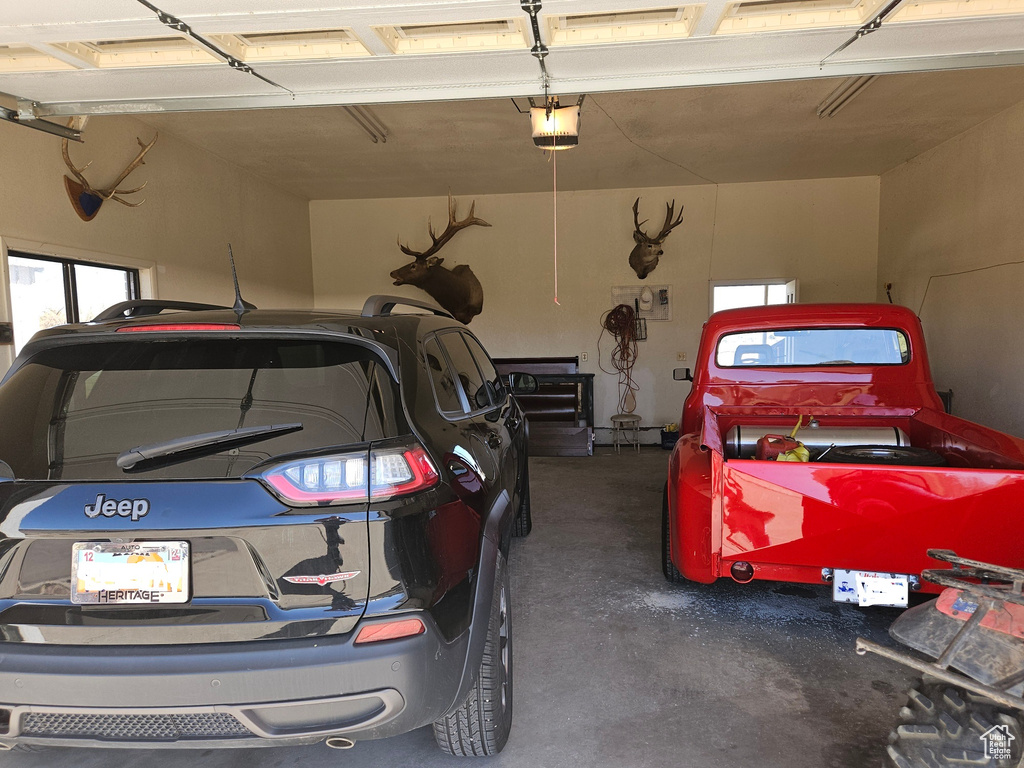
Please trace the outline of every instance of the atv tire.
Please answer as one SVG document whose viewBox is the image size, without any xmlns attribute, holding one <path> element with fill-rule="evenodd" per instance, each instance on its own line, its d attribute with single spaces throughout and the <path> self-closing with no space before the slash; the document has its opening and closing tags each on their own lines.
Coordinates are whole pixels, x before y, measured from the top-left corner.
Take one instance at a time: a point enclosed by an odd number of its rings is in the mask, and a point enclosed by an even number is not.
<svg viewBox="0 0 1024 768">
<path fill-rule="evenodd" d="M 668 582 L 675 584 L 682 584 L 686 579 L 679 571 L 671 560 L 671 544 L 669 523 L 668 490 L 666 481 L 663 491 L 662 526 L 661 537 L 662 566 L 663 574 Z"/>
<path fill-rule="evenodd" d="M 455 710 L 432 724 L 436 742 L 443 751 L 452 756 L 487 756 L 499 753 L 506 744 L 512 724 L 513 680 L 512 628 L 510 598 L 510 582 L 505 557 L 499 554 L 491 608 L 483 657 L 476 681 L 466 698 Z"/>
<path fill-rule="evenodd" d="M 1006 709 L 988 700 L 946 683 L 921 683 L 910 691 L 907 705 L 899 712 L 903 723 L 890 734 L 885 765 L 897 768 L 930 768 L 967 765 L 994 768 L 1017 766 L 1021 756 L 1022 730 L 1021 713 Z M 1009 743 L 1013 759 L 1002 760 L 986 756 L 986 742 L 981 736 L 991 729 L 1005 725 L 1011 737 Z"/>
<path fill-rule="evenodd" d="M 526 537 L 532 530 L 532 519 L 530 493 L 529 470 L 529 465 L 528 461 L 524 466 L 520 496 L 520 503 L 513 524 L 513 536 L 518 537 Z"/>
</svg>

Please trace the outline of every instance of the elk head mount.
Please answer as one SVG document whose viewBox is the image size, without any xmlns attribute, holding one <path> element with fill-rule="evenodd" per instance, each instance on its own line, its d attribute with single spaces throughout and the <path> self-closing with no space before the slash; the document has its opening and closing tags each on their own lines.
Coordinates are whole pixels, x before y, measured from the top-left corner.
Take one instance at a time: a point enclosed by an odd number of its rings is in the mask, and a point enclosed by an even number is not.
<svg viewBox="0 0 1024 768">
<path fill-rule="evenodd" d="M 633 206 L 635 229 L 633 236 L 636 243 L 629 256 L 629 265 L 641 280 L 645 279 L 658 265 L 660 257 L 664 252 L 661 246 L 672 230 L 683 221 L 682 205 L 678 217 L 674 219 L 674 199 L 670 204 L 666 204 L 667 212 L 664 224 L 660 233 L 656 236 L 652 237 L 646 234 L 640 227 L 648 221 L 638 222 L 638 212 L 639 196 Z"/>
<path fill-rule="evenodd" d="M 70 160 L 68 139 L 62 141 L 62 152 L 64 161 L 75 178 L 64 177 L 65 188 L 76 213 L 84 221 L 91 221 L 96 215 L 104 202 L 111 199 L 129 207 L 137 207 L 146 201 L 131 202 L 122 198 L 121 195 L 133 194 L 142 190 L 147 184 L 131 189 L 118 189 L 119 185 L 124 181 L 133 170 L 144 163 L 144 157 L 155 144 L 159 135 L 158 132 L 147 145 L 137 138 L 141 150 L 109 187 L 103 188 L 93 187 L 84 176 L 85 170 L 91 165 L 91 161 L 79 169 Z"/>
<path fill-rule="evenodd" d="M 461 322 L 467 324 L 482 311 L 483 297 L 482 286 L 468 265 L 460 265 L 450 270 L 442 266 L 443 259 L 435 255 L 458 231 L 472 225 L 490 227 L 490 223 L 474 217 L 475 201 L 471 206 L 467 219 L 457 220 L 457 204 L 449 191 L 448 200 L 449 215 L 447 228 L 438 237 L 428 221 L 428 230 L 433 244 L 424 252 L 416 252 L 398 242 L 403 253 L 415 257 L 413 261 L 389 273 L 396 286 L 407 284 L 415 286 L 423 290 Z"/>
</svg>

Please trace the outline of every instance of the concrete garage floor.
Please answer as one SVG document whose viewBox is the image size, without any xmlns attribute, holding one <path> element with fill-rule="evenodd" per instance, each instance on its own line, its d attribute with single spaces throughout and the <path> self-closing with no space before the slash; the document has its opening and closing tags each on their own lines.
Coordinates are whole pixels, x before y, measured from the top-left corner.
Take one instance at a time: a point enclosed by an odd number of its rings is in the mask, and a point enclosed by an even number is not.
<svg viewBox="0 0 1024 768">
<path fill-rule="evenodd" d="M 876 657 L 858 657 L 852 649 L 856 635 L 890 643 L 885 630 L 900 611 L 832 604 L 829 589 L 766 583 L 670 586 L 660 573 L 660 509 L 668 452 L 645 447 L 641 454 L 600 449 L 593 458 L 534 458 L 531 465 L 534 532 L 513 545 L 512 563 L 515 658 L 515 719 L 511 739 L 501 756 L 480 762 L 503 768 L 628 768 L 632 766 L 686 768 L 856 768 L 880 765 L 887 736 L 913 675 L 908 670 Z M 449 758 L 436 749 L 429 727 L 388 740 L 358 743 L 352 751 L 338 752 L 324 746 L 196 752 L 188 751 L 53 750 L 32 754 L 0 754 L 1 768 L 100 768 L 128 762 L 163 768 L 270 768 L 344 765 L 348 768 L 466 766 L 479 761 Z"/>
</svg>

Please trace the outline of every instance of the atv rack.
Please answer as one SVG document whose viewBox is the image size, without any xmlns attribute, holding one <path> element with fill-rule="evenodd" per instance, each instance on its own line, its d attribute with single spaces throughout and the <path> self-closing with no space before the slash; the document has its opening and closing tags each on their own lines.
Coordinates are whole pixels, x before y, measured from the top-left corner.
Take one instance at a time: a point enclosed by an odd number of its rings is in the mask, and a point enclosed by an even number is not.
<svg viewBox="0 0 1024 768">
<path fill-rule="evenodd" d="M 1024 681 L 1024 668 L 1007 676 L 990 686 L 964 675 L 949 670 L 956 656 L 965 646 L 990 612 L 1002 610 L 1005 602 L 1024 606 L 1024 570 L 1009 568 L 960 557 L 950 550 L 927 550 L 928 557 L 953 564 L 951 569 L 928 569 L 922 572 L 922 578 L 936 584 L 961 590 L 965 596 L 970 596 L 978 606 L 935 661 L 929 662 L 859 637 L 856 641 L 856 652 L 860 655 L 870 652 L 903 664 L 924 674 L 963 688 L 1007 707 L 1024 710 L 1024 699 L 1006 692 Z M 993 586 L 990 582 L 1000 582 L 1007 586 Z"/>
</svg>

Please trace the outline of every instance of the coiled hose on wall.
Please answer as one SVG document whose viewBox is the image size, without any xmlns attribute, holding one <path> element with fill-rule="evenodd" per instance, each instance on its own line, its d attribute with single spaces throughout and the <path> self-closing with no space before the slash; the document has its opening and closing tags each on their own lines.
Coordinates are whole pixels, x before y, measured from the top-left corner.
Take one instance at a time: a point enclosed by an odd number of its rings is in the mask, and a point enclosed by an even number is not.
<svg viewBox="0 0 1024 768">
<path fill-rule="evenodd" d="M 599 368 L 606 373 L 618 375 L 619 395 L 617 408 L 619 413 L 634 413 L 636 406 L 635 393 L 640 389 L 632 377 L 632 369 L 637 357 L 636 313 L 633 308 L 625 304 L 620 304 L 603 314 L 601 321 L 602 330 L 598 340 Z M 614 338 L 615 342 L 611 357 L 611 364 L 614 370 L 608 372 L 600 362 L 600 341 L 606 331 Z"/>
</svg>

